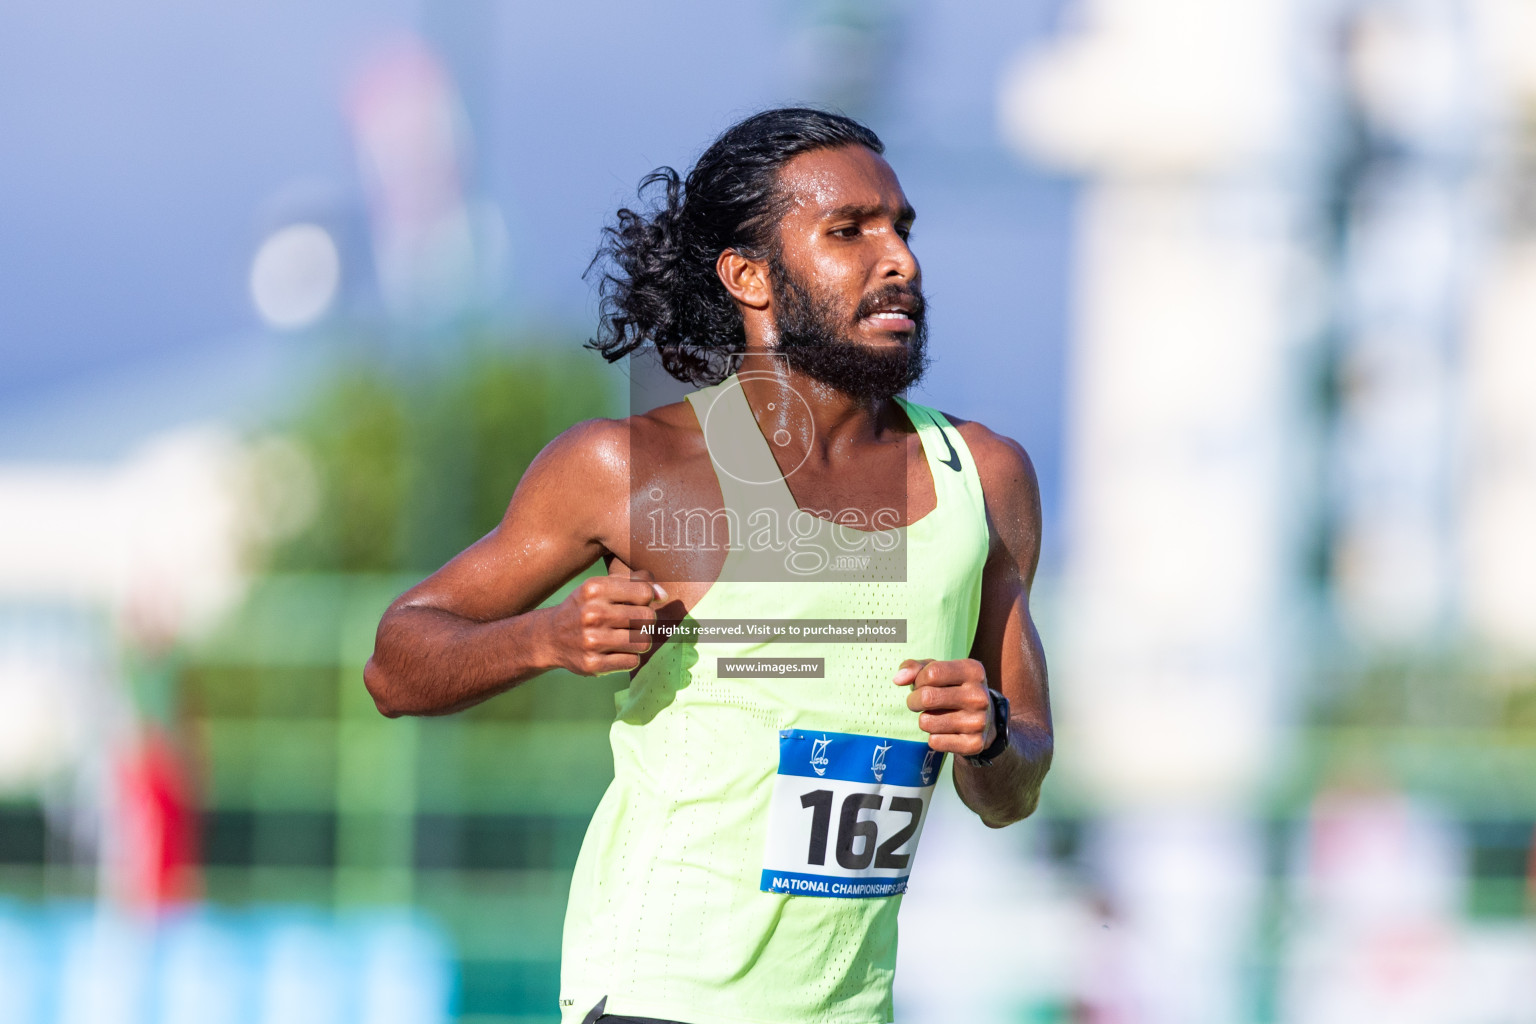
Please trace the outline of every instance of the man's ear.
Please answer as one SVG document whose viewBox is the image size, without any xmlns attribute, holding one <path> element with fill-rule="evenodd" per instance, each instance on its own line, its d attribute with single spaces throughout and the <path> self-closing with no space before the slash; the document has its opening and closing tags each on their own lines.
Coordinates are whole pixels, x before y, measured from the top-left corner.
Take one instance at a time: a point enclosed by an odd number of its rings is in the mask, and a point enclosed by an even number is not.
<svg viewBox="0 0 1536 1024">
<path fill-rule="evenodd" d="M 734 249 L 726 249 L 717 258 L 716 271 L 727 291 L 735 301 L 752 309 L 763 310 L 770 304 L 771 292 L 766 261 L 751 259 Z"/>
</svg>

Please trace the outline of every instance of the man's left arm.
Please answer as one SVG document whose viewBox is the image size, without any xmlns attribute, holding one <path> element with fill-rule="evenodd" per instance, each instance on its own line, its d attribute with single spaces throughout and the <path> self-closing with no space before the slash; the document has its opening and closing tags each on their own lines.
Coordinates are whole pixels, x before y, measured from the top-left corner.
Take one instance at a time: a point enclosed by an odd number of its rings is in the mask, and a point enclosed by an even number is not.
<svg viewBox="0 0 1536 1024">
<path fill-rule="evenodd" d="M 977 424 L 967 424 L 964 433 L 980 472 L 989 520 L 989 554 L 984 567 L 979 618 L 970 658 L 952 661 L 908 661 L 896 672 L 895 683 L 913 686 L 907 705 L 919 714 L 919 727 L 930 734 L 930 747 L 955 754 L 954 781 L 961 799 L 991 827 L 1003 827 L 1033 813 L 1054 751 L 1044 651 L 1029 611 L 1029 596 L 1040 553 L 1041 513 L 1038 483 L 1028 455 L 1020 445 Z M 1009 699 L 1008 744 L 985 766 L 972 765 L 965 757 L 988 749 L 996 735 L 989 689 Z"/>
</svg>

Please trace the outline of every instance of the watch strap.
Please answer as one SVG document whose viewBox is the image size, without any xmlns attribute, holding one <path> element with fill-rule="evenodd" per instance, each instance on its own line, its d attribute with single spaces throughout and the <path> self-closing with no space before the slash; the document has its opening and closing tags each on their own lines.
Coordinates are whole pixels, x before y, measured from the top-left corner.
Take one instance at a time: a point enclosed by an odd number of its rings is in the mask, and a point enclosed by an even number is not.
<svg viewBox="0 0 1536 1024">
<path fill-rule="evenodd" d="M 995 729 L 995 738 L 987 748 L 975 755 L 965 755 L 966 761 L 974 766 L 983 767 L 990 766 L 995 758 L 1001 755 L 1009 746 L 1009 736 L 1008 727 L 1010 708 L 1008 699 L 995 691 L 989 689 L 993 725 Z"/>
</svg>

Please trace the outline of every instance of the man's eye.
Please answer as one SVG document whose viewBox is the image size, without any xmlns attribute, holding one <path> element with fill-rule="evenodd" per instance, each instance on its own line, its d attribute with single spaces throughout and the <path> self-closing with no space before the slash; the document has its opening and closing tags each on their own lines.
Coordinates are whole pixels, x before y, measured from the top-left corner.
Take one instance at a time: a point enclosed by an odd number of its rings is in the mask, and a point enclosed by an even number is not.
<svg viewBox="0 0 1536 1024">
<path fill-rule="evenodd" d="M 855 237 L 859 234 L 860 230 L 858 226 L 848 226 L 835 229 L 831 232 L 834 236 L 842 238 L 850 238 Z"/>
</svg>

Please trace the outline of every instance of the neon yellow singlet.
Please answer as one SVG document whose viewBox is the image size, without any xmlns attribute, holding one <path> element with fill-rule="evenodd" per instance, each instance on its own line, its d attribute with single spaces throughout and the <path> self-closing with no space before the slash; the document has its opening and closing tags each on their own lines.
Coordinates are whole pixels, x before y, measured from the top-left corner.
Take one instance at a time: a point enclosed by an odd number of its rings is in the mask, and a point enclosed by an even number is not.
<svg viewBox="0 0 1536 1024">
<path fill-rule="evenodd" d="M 976 627 L 989 532 L 977 468 L 958 432 L 937 411 L 902 401 L 919 435 L 936 491 L 937 507 L 907 528 L 859 532 L 798 509 L 735 377 L 689 396 L 704 431 L 728 515 L 730 546 L 720 577 L 691 611 L 685 626 L 764 620 L 904 621 L 905 642 L 767 642 L 750 635 L 667 641 L 618 697 L 611 735 L 616 775 L 591 821 L 576 865 L 565 924 L 560 998 L 564 1024 L 576 1024 L 605 996 L 607 1013 L 705 1024 L 885 1024 L 891 1020 L 898 909 L 942 756 L 931 752 L 892 675 L 904 658 L 968 658 Z M 723 658 L 824 659 L 820 678 L 721 678 L 717 663 Z"/>
</svg>

